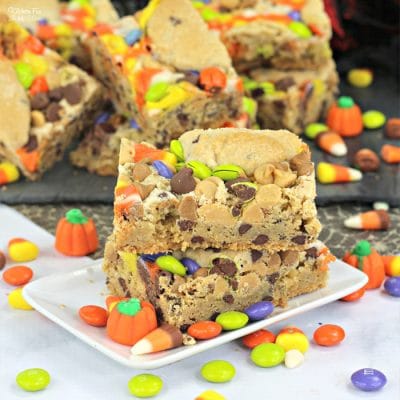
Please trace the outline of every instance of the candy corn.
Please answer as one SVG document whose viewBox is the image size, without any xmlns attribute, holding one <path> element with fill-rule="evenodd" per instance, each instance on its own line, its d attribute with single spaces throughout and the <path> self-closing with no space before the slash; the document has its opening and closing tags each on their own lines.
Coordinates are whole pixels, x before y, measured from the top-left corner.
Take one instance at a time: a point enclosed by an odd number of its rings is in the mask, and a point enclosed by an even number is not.
<svg viewBox="0 0 400 400">
<path fill-rule="evenodd" d="M 316 145 L 326 152 L 330 154 L 338 157 L 343 156 L 347 154 L 347 147 L 344 141 L 340 135 L 333 131 L 327 131 L 319 134 L 316 138 Z"/>
<path fill-rule="evenodd" d="M 362 173 L 358 170 L 339 165 L 324 162 L 320 162 L 317 167 L 317 178 L 320 183 L 338 183 L 353 182 L 358 181 L 362 179 Z"/>
<path fill-rule="evenodd" d="M 174 348 L 182 345 L 183 337 L 181 331 L 177 328 L 171 325 L 163 324 L 158 328 L 152 331 L 134 345 L 131 349 L 131 353 L 134 355 L 140 355 L 157 352 Z"/>
<path fill-rule="evenodd" d="M 344 225 L 349 228 L 353 229 L 366 230 L 387 230 L 390 225 L 390 216 L 386 211 L 382 210 L 373 210 L 356 215 L 349 218 L 344 221 Z"/>
<path fill-rule="evenodd" d="M 381 155 L 384 161 L 388 163 L 392 163 L 395 164 L 400 163 L 400 146 L 389 145 L 387 144 L 382 147 L 381 151 Z"/>
<path fill-rule="evenodd" d="M 383 261 L 386 275 L 393 277 L 399 277 L 400 275 L 400 255 L 391 255 L 387 256 L 382 256 Z"/>
<path fill-rule="evenodd" d="M 2 185 L 14 182 L 18 180 L 20 176 L 18 169 L 14 165 L 7 161 L 3 161 L 5 162 L 0 162 L 0 185 Z"/>
</svg>

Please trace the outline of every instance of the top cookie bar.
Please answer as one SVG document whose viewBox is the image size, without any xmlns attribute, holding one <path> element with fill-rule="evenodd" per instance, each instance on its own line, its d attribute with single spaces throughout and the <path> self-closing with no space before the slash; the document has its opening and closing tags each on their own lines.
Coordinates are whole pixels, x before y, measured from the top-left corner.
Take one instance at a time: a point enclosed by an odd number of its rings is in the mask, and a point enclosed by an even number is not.
<svg viewBox="0 0 400 400">
<path fill-rule="evenodd" d="M 331 28 L 328 16 L 324 11 L 322 0 L 212 0 L 208 2 L 193 1 L 194 4 L 211 29 L 220 33 L 221 38 L 228 50 L 236 69 L 241 72 L 260 66 L 282 69 L 314 69 L 326 63 L 331 57 L 329 42 L 331 35 Z"/>
<path fill-rule="evenodd" d="M 209 31 L 206 25 L 188 0 L 163 0 L 153 1 L 135 17 L 124 17 L 118 23 L 95 30 L 88 42 L 91 49 L 95 74 L 109 89 L 113 102 L 120 113 L 134 119 L 145 132 L 156 132 L 156 145 L 164 145 L 187 130 L 222 126 L 225 122 L 237 119 L 241 113 L 241 105 L 243 86 L 231 65 L 231 60 L 224 46 L 215 34 Z"/>
<path fill-rule="evenodd" d="M 116 187 L 114 209 L 114 234 L 117 247 L 141 253 L 149 253 L 190 248 L 221 248 L 239 250 L 251 248 L 276 250 L 296 248 L 300 249 L 317 238 L 320 228 L 314 203 L 315 193 L 314 169 L 310 159 L 309 149 L 296 135 L 284 130 L 276 131 L 224 128 L 212 130 L 194 130 L 186 133 L 170 144 L 170 151 L 158 150 L 145 143 L 138 144 L 127 140 L 122 140 L 118 181 Z"/>
</svg>

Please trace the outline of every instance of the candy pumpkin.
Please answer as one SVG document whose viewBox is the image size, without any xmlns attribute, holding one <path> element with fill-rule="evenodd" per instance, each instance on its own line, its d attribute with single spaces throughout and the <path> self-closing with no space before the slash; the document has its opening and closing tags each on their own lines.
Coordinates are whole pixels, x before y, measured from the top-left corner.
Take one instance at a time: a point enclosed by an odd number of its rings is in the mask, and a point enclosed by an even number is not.
<svg viewBox="0 0 400 400">
<path fill-rule="evenodd" d="M 94 252 L 98 247 L 99 243 L 95 225 L 92 219 L 85 217 L 79 209 L 71 209 L 58 223 L 56 231 L 56 239 L 55 246 L 58 251 L 67 256 L 84 256 Z"/>
<path fill-rule="evenodd" d="M 358 268 L 366 274 L 369 279 L 365 289 L 372 289 L 379 288 L 385 278 L 385 272 L 383 260 L 376 250 L 371 248 L 370 242 L 363 240 L 356 244 L 355 248 L 350 252 L 346 252 L 343 258 L 343 261 L 356 268 Z"/>
<path fill-rule="evenodd" d="M 150 332 L 157 328 L 157 321 L 154 307 L 148 302 L 141 301 L 135 298 L 132 298 L 128 300 L 119 302 L 116 306 L 113 307 L 107 322 L 107 335 L 114 341 L 121 344 L 132 346 Z"/>
<path fill-rule="evenodd" d="M 327 124 L 330 129 L 338 133 L 342 136 L 349 137 L 360 135 L 363 129 L 362 114 L 358 105 L 356 105 L 351 97 L 342 96 L 329 108 L 327 118 Z"/>
</svg>

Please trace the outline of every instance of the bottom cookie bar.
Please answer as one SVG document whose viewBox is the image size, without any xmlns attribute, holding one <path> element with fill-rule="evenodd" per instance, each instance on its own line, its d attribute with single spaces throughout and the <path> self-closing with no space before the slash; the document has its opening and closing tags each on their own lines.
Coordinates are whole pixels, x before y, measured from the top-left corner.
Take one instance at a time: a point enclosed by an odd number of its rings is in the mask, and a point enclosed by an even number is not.
<svg viewBox="0 0 400 400">
<path fill-rule="evenodd" d="M 325 286 L 328 274 L 326 265 L 334 258 L 321 242 L 317 242 L 305 250 L 299 251 L 292 250 L 270 253 L 257 250 L 235 251 L 218 251 L 214 249 L 200 250 L 188 250 L 184 253 L 179 251 L 171 253 L 175 260 L 180 260 L 188 267 L 184 277 L 159 268 L 157 256 L 137 255 L 133 252 L 117 250 L 111 237 L 106 246 L 104 266 L 109 290 L 113 295 L 135 297 L 149 301 L 155 306 L 160 320 L 179 327 L 183 330 L 189 325 L 197 321 L 211 319 L 218 313 L 233 310 L 240 311 L 252 304 L 264 300 L 272 301 L 277 306 L 286 306 L 289 299 L 295 296 L 313 291 Z"/>
</svg>

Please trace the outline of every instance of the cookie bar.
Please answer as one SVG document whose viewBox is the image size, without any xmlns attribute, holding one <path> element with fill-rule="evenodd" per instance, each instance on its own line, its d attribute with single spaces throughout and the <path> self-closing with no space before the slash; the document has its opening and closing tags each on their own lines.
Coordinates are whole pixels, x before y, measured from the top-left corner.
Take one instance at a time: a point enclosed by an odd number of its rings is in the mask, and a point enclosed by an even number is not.
<svg viewBox="0 0 400 400">
<path fill-rule="evenodd" d="M 80 168 L 86 168 L 89 172 L 104 176 L 118 176 L 118 162 L 121 139 L 124 138 L 136 141 L 140 141 L 143 133 L 133 120 L 129 120 L 123 116 L 114 112 L 104 112 L 98 118 L 93 126 L 84 137 L 75 150 L 70 153 L 70 160 L 73 165 Z"/>
<path fill-rule="evenodd" d="M 135 18 L 131 16 L 122 18 L 119 22 L 93 34 L 87 41 L 91 51 L 95 74 L 110 91 L 113 102 L 120 113 L 135 119 L 145 134 L 156 135 L 156 144 L 161 147 L 185 131 L 195 128 L 205 128 L 218 127 L 227 121 L 233 121 L 241 115 L 241 105 L 243 86 L 231 65 L 231 61 L 225 48 L 219 40 L 207 27 L 193 7 L 189 0 L 163 0 L 153 1 Z"/>
<path fill-rule="evenodd" d="M 103 90 L 97 81 L 78 68 L 65 62 L 58 54 L 43 46 L 41 42 L 13 21 L 9 21 L 6 16 L 0 16 L 0 73 L 1 87 L 8 90 L 0 90 L 0 99 L 2 106 L 0 112 L 0 154 L 18 166 L 29 179 L 37 179 L 57 161 L 61 159 L 66 148 L 73 138 L 77 137 L 86 127 L 97 111 L 101 109 L 103 102 Z"/>
<path fill-rule="evenodd" d="M 212 0 L 208 2 L 194 2 L 200 14 L 212 30 L 218 31 L 227 48 L 237 71 L 242 72 L 258 67 L 269 67 L 281 69 L 314 69 L 326 63 L 331 57 L 329 42 L 331 35 L 331 28 L 328 16 L 324 11 L 322 0 Z"/>
<path fill-rule="evenodd" d="M 315 195 L 314 169 L 308 147 L 294 134 L 284 130 L 276 131 L 221 128 L 222 129 L 194 130 L 186 133 L 170 144 L 171 152 L 157 149 L 146 143 L 136 143 L 122 139 L 119 167 L 119 174 L 114 205 L 114 234 L 118 248 L 129 246 L 139 253 L 156 253 L 162 251 L 212 247 L 236 250 L 252 248 L 275 250 L 300 248 L 317 239 L 320 229 L 314 201 Z"/>
<path fill-rule="evenodd" d="M 208 249 L 187 250 L 186 252 L 177 251 L 170 253 L 175 259 L 180 260 L 188 265 L 196 265 L 196 269 L 189 269 L 183 277 L 160 269 L 157 264 L 157 256 L 145 255 L 140 256 L 128 250 L 119 251 L 112 235 L 106 245 L 104 267 L 110 293 L 121 297 L 135 297 L 149 301 L 155 306 L 160 320 L 179 327 L 183 330 L 196 321 L 212 319 L 216 314 L 230 310 L 241 311 L 252 304 L 264 300 L 273 301 L 276 306 L 286 306 L 289 298 L 313 291 L 325 286 L 328 276 L 327 265 L 333 258 L 321 242 L 310 244 L 305 250 L 289 250 L 277 252 L 268 252 L 264 250 L 245 250 L 239 251 Z"/>
<path fill-rule="evenodd" d="M 250 72 L 251 79 L 244 79 L 246 90 L 258 103 L 257 120 L 261 127 L 265 129 L 277 129 L 284 128 L 298 134 L 302 133 L 306 125 L 317 121 L 324 116 L 329 106 L 333 103 L 338 92 L 338 85 L 339 81 L 334 62 L 330 60 L 327 64 L 315 71 L 308 70 L 286 71 L 271 69 L 256 69 Z"/>
</svg>

